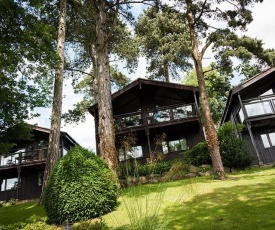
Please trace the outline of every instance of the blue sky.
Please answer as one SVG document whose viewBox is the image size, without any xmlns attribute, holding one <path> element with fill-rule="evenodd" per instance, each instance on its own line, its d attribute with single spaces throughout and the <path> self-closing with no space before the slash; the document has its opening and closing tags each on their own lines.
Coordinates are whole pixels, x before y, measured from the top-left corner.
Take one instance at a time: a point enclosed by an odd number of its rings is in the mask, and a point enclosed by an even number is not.
<svg viewBox="0 0 275 230">
<path fill-rule="evenodd" d="M 260 4 L 256 4 L 252 9 L 254 21 L 248 26 L 248 30 L 245 34 L 251 37 L 255 37 L 262 40 L 265 48 L 275 48 L 275 12 L 274 14 L 275 6 L 275 0 L 266 0 Z M 86 122 L 78 124 L 73 125 L 69 124 L 66 125 L 62 124 L 62 131 L 68 132 L 78 143 L 84 147 L 94 150 L 96 149 L 95 138 L 94 124 L 93 117 L 88 113 L 86 117 Z M 67 80 L 64 85 L 64 97 L 62 111 L 65 112 L 73 108 L 73 104 L 81 100 L 81 95 L 75 95 L 72 88 L 69 80 Z M 32 124 L 36 123 L 41 126 L 48 128 L 50 127 L 50 117 L 51 109 L 36 109 L 43 115 L 28 122 Z M 138 67 L 135 73 L 131 74 L 131 78 L 134 79 L 144 77 L 146 73 L 146 63 L 145 59 L 141 57 L 139 63 Z M 139 15 L 142 11 L 142 7 L 137 3 L 134 7 L 132 11 Z M 214 59 L 204 59 L 204 66 L 207 66 Z M 238 84 L 241 78 L 237 78 L 233 80 L 233 84 Z M 213 54 L 209 53 L 207 54 L 210 58 Z"/>
</svg>

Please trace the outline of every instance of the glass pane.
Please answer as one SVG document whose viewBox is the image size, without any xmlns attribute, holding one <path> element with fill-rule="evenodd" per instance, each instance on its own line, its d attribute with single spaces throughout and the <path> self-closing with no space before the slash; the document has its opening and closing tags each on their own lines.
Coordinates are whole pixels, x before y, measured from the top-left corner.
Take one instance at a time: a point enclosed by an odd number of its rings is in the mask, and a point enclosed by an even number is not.
<svg viewBox="0 0 275 230">
<path fill-rule="evenodd" d="M 131 152 L 126 153 L 129 155 L 133 158 L 138 158 L 143 156 L 142 149 L 142 147 L 140 146 L 134 146 L 136 147 L 132 147 L 130 151 Z"/>
<path fill-rule="evenodd" d="M 178 107 L 174 109 L 173 110 L 174 119 L 177 120 L 175 119 L 180 119 L 192 116 L 193 115 L 192 110 L 193 112 L 192 107 L 191 105 L 187 105 L 189 106 L 184 106 Z"/>
<path fill-rule="evenodd" d="M 141 114 L 135 114 L 137 115 L 127 116 L 129 117 L 124 117 L 121 119 L 121 123 L 123 128 L 127 128 L 134 127 L 142 125 L 142 121 Z"/>
<path fill-rule="evenodd" d="M 162 142 L 162 150 L 164 154 L 168 154 L 168 146 L 166 142 Z"/>
<path fill-rule="evenodd" d="M 270 147 L 270 143 L 269 142 L 266 134 L 262 134 L 261 137 L 261 138 L 263 142 L 264 148 L 269 148 Z"/>
<path fill-rule="evenodd" d="M 123 161 L 123 160 L 135 158 L 139 158 L 143 156 L 142 150 L 142 146 L 136 146 L 132 147 L 129 151 L 124 151 L 123 149 L 119 149 L 118 151 L 119 157 L 119 161 Z"/>
<path fill-rule="evenodd" d="M 261 114 L 271 113 L 272 111 L 271 107 L 269 102 L 259 102 L 261 103 L 257 103 L 249 104 L 245 105 L 246 110 L 249 117 L 252 116 L 263 115 Z"/>
<path fill-rule="evenodd" d="M 15 189 L 18 187 L 18 179 L 16 178 L 10 178 L 12 179 L 7 179 L 7 183 L 6 190 L 10 190 Z"/>
<path fill-rule="evenodd" d="M 273 90 L 271 89 L 268 90 L 260 95 L 261 96 L 272 95 L 273 94 Z"/>
<path fill-rule="evenodd" d="M 187 143 L 186 139 L 182 138 L 184 139 L 180 139 L 180 142 L 181 150 L 185 150 L 188 149 Z"/>
<path fill-rule="evenodd" d="M 269 136 L 272 146 L 275 146 L 275 133 L 269 133 Z"/>
<path fill-rule="evenodd" d="M 263 101 L 263 105 L 265 112 L 266 113 L 272 113 L 272 109 L 269 101 L 265 101 L 264 103 Z"/>
<path fill-rule="evenodd" d="M 243 111 L 244 110 L 240 109 L 239 114 L 240 121 L 243 122 L 244 120 L 244 116 Z"/>
</svg>

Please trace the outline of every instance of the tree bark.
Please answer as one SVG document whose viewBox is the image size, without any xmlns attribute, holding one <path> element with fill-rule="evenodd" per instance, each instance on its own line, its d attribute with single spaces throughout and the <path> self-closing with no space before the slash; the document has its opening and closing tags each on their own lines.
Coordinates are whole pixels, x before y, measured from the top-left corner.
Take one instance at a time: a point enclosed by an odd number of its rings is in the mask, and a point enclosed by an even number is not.
<svg viewBox="0 0 275 230">
<path fill-rule="evenodd" d="M 106 5 L 104 0 L 95 1 L 97 10 L 96 25 L 96 44 L 94 49 L 94 53 L 95 57 L 92 59 L 96 61 L 96 80 L 98 89 L 97 92 L 97 98 L 99 117 L 99 148 L 101 157 L 107 162 L 110 168 L 114 171 L 117 169 L 118 163 L 117 155 L 115 145 L 115 135 L 114 128 L 112 107 L 111 92 L 111 84 L 109 63 L 108 50 L 108 33 L 106 25 Z"/>
<path fill-rule="evenodd" d="M 203 69 L 202 64 L 202 59 L 204 54 L 205 48 L 201 52 L 199 51 L 198 42 L 195 29 L 194 18 L 191 10 L 192 0 L 186 0 L 187 10 L 187 16 L 190 33 L 190 37 L 192 45 L 192 50 L 193 58 L 197 75 L 198 82 L 201 101 L 203 113 L 204 127 L 205 129 L 206 139 L 211 156 L 215 177 L 221 179 L 225 179 L 225 174 L 223 165 L 220 154 L 219 145 L 217 134 L 210 110 L 208 99 L 206 91 L 205 81 Z"/>
<path fill-rule="evenodd" d="M 66 28 L 66 8 L 67 0 L 60 0 L 59 5 L 60 3 L 60 13 L 58 31 L 57 52 L 59 60 L 56 67 L 54 87 L 54 92 L 52 108 L 51 121 L 51 126 L 49 138 L 48 152 L 46 166 L 44 173 L 44 177 L 43 181 L 42 190 L 39 203 L 42 204 L 43 202 L 43 197 L 46 185 L 47 185 L 48 179 L 51 172 L 58 160 L 60 156 L 59 152 L 60 148 L 60 129 L 61 123 L 62 103 L 63 83 L 64 61 L 65 32 Z"/>
</svg>

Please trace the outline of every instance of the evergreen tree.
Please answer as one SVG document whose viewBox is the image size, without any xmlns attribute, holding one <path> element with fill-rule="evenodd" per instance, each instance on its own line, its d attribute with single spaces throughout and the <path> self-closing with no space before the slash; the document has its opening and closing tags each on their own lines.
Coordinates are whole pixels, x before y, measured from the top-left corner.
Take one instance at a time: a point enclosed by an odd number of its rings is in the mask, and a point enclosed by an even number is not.
<svg viewBox="0 0 275 230">
<path fill-rule="evenodd" d="M 191 68 L 192 64 L 190 63 L 191 53 L 191 48 L 187 25 L 183 23 L 184 15 L 180 12 L 173 9 L 165 5 L 164 6 L 156 5 L 147 9 L 139 19 L 135 29 L 141 48 L 142 54 L 146 57 L 148 64 L 147 71 L 149 79 L 159 79 L 168 82 L 179 79 L 181 71 L 185 71 Z"/>
</svg>

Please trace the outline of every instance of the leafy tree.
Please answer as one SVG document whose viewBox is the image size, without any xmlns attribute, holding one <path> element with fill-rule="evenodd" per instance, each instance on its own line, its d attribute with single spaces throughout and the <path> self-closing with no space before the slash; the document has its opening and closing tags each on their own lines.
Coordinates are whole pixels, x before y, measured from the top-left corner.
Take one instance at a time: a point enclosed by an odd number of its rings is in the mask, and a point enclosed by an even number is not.
<svg viewBox="0 0 275 230">
<path fill-rule="evenodd" d="M 29 1 L 27 0 L 21 1 L 8 0 L 0 2 L 0 50 L 1 54 L 0 67 L 0 133 L 1 145 L 7 143 L 6 147 L 13 146 L 16 139 L 8 134 L 8 130 L 12 130 L 18 134 L 22 139 L 24 135 L 21 135 L 20 130 L 26 130 L 26 128 L 23 129 L 23 121 L 30 118 L 39 115 L 32 112 L 35 107 L 44 107 L 49 104 L 51 96 L 51 77 L 50 72 L 55 63 L 56 57 L 54 50 L 55 46 L 53 37 L 54 29 L 49 22 L 46 11 L 50 6 L 50 4 L 41 5 L 42 1 Z M 28 131 L 24 137 L 28 138 Z M 10 148 L 5 148 L 7 152 Z"/>
<path fill-rule="evenodd" d="M 78 53 L 79 55 L 74 64 L 83 62 L 82 66 L 88 67 L 92 59 L 92 67 L 94 79 L 91 83 L 93 90 L 93 96 L 98 104 L 99 118 L 99 148 L 101 156 L 107 161 L 110 167 L 115 170 L 118 163 L 114 139 L 114 131 L 112 110 L 111 97 L 111 79 L 109 59 L 110 55 L 120 58 L 126 58 L 129 64 L 133 64 L 136 58 L 133 51 L 137 51 L 137 48 L 129 49 L 129 47 L 135 47 L 135 43 L 131 42 L 131 35 L 126 26 L 118 17 L 119 12 L 128 19 L 132 16 L 128 13 L 128 6 L 123 7 L 120 5 L 128 2 L 98 0 L 96 1 L 82 1 L 77 7 L 70 9 L 68 28 L 68 41 L 72 43 L 75 50 L 81 47 Z"/>
<path fill-rule="evenodd" d="M 190 62 L 191 53 L 189 35 L 187 25 L 182 22 L 183 14 L 167 6 L 159 6 L 157 3 L 156 5 L 147 9 L 144 14 L 139 19 L 135 29 L 141 47 L 142 53 L 146 58 L 149 65 L 147 68 L 147 73 L 149 74 L 149 78 L 154 79 L 160 79 L 169 82 L 173 79 L 179 79 L 179 71 L 188 70 L 192 66 Z"/>
<path fill-rule="evenodd" d="M 221 71 L 231 74 L 233 69 L 233 62 L 231 57 L 237 57 L 243 62 L 255 57 L 257 61 L 269 64 L 274 66 L 275 60 L 274 50 L 264 50 L 262 47 L 262 42 L 256 39 L 250 38 L 245 36 L 239 37 L 236 32 L 238 30 L 245 30 L 246 26 L 253 20 L 251 12 L 249 8 L 253 3 L 262 2 L 262 0 L 251 0 L 247 1 L 239 0 L 234 0 L 230 1 L 224 0 L 209 1 L 193 0 L 187 0 L 183 1 L 178 1 L 178 6 L 185 15 L 188 24 L 192 49 L 192 55 L 196 71 L 201 100 L 206 138 L 211 155 L 214 171 L 217 177 L 224 179 L 225 175 L 219 149 L 219 144 L 215 127 L 211 114 L 207 92 L 202 64 L 204 55 L 207 49 L 212 46 L 212 50 L 215 54 L 217 65 Z"/>
<path fill-rule="evenodd" d="M 205 79 L 206 89 L 209 101 L 211 112 L 212 117 L 215 124 L 218 125 L 222 116 L 222 114 L 224 110 L 227 98 L 227 94 L 229 91 L 231 87 L 228 75 L 221 75 L 215 67 L 214 63 L 212 63 L 209 67 L 205 68 L 203 68 L 204 74 L 205 72 Z M 198 86 L 197 78 L 195 70 L 192 70 L 185 76 L 182 82 L 185 84 L 189 85 Z"/>
<path fill-rule="evenodd" d="M 218 135 L 220 143 L 221 154 L 224 165 L 230 168 L 231 171 L 233 167 L 234 167 L 243 169 L 251 165 L 253 159 L 248 150 L 246 144 L 244 140 L 242 140 L 240 135 L 244 127 L 244 126 L 240 124 L 234 125 L 230 122 L 226 122 L 220 127 L 218 131 Z"/>
</svg>

